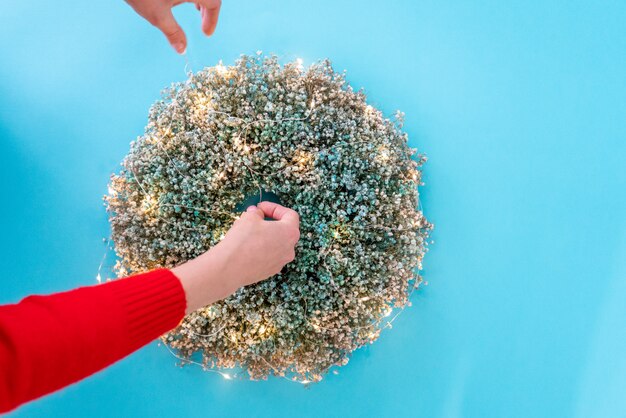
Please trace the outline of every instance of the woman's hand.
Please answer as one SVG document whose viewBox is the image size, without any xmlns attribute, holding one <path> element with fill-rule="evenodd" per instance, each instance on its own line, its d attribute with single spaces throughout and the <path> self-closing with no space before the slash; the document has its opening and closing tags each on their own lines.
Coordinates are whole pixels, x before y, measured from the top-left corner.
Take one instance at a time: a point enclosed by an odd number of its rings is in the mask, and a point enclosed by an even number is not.
<svg viewBox="0 0 626 418">
<path fill-rule="evenodd" d="M 185 33 L 176 21 L 172 13 L 172 8 L 175 6 L 185 2 L 191 2 L 195 3 L 197 8 L 200 12 L 202 19 L 202 31 L 208 36 L 212 35 L 216 27 L 221 4 L 221 0 L 196 0 L 192 1 L 186 0 L 126 0 L 129 5 L 140 15 L 153 25 L 161 30 L 175 50 L 181 54 L 185 52 L 187 44 Z"/>
<path fill-rule="evenodd" d="M 235 292 L 239 288 L 265 279 L 280 272 L 283 267 L 295 258 L 295 246 L 299 239 L 299 216 L 295 211 L 272 202 L 261 202 L 256 206 L 250 206 L 233 225 L 221 242 L 199 257 L 171 270 L 181 280 L 187 299 L 186 314 L 224 298 Z M 274 219 L 274 221 L 266 221 L 265 217 Z"/>
</svg>

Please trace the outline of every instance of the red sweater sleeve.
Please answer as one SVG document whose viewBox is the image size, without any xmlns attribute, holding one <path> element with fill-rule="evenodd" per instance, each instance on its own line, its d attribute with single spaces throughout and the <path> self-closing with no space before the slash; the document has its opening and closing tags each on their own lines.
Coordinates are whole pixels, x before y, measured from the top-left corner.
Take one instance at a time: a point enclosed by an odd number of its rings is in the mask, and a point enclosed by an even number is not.
<svg viewBox="0 0 626 418">
<path fill-rule="evenodd" d="M 161 269 L 123 279 L 46 296 L 29 296 L 16 304 L 0 306 L 0 413 L 10 410 L 27 401 L 34 399 L 85 378 L 133 352 L 179 324 L 184 315 L 186 304 L 184 291 L 178 278 L 169 270 Z"/>
</svg>

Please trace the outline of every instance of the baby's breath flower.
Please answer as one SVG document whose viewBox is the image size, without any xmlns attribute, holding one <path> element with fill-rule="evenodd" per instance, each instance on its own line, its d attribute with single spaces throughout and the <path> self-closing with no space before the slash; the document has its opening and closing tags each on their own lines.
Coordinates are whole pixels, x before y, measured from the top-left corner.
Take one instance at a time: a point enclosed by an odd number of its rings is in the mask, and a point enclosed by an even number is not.
<svg viewBox="0 0 626 418">
<path fill-rule="evenodd" d="M 400 111 L 393 122 L 366 102 L 365 93 L 353 91 L 342 74 L 334 72 L 328 60 L 303 69 L 299 61 L 280 66 L 275 56 L 242 56 L 232 68 L 220 64 L 191 75 L 187 81 L 171 86 L 151 108 L 145 134 L 134 141 L 118 175 L 112 175 L 107 202 L 118 261 L 117 272 L 122 275 L 175 265 L 196 257 L 220 241 L 238 215 L 237 209 L 246 197 L 264 190 L 276 193 L 283 204 L 296 210 L 301 216 L 301 239 L 296 248 L 296 260 L 268 280 L 243 288 L 228 298 L 186 316 L 181 325 L 163 337 L 163 341 L 186 359 L 199 352 L 207 368 L 243 367 L 253 379 L 263 379 L 269 375 L 290 376 L 302 382 L 319 381 L 332 365 L 346 365 L 350 352 L 377 339 L 381 329 L 391 324 L 392 309 L 407 306 L 409 293 L 422 282 L 418 272 L 427 246 L 426 239 L 431 226 L 418 208 L 422 165 L 426 159 L 408 146 Z"/>
</svg>

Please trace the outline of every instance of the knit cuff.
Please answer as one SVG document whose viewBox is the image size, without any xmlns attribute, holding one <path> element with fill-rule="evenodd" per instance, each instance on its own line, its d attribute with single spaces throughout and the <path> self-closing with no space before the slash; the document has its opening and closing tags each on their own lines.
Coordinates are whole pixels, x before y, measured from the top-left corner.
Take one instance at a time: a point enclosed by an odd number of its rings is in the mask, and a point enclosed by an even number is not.
<svg viewBox="0 0 626 418">
<path fill-rule="evenodd" d="M 149 272 L 136 275 L 110 283 L 117 298 L 127 318 L 127 327 L 130 343 L 136 347 L 143 346 L 179 325 L 184 316 L 186 308 L 186 296 L 180 280 L 168 269 L 158 269 Z"/>
</svg>

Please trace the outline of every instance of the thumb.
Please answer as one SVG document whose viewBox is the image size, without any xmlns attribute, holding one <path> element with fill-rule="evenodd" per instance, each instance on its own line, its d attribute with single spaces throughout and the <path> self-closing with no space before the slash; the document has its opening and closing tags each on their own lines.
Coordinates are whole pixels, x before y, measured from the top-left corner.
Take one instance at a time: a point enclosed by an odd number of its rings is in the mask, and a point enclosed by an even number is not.
<svg viewBox="0 0 626 418">
<path fill-rule="evenodd" d="M 187 44 L 186 37 L 184 31 L 176 21 L 170 9 L 166 10 L 164 15 L 156 20 L 155 25 L 157 27 L 161 30 L 166 37 L 173 48 L 180 54 L 185 53 Z"/>
</svg>

